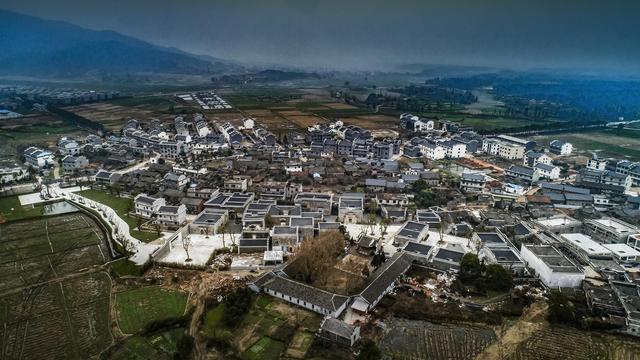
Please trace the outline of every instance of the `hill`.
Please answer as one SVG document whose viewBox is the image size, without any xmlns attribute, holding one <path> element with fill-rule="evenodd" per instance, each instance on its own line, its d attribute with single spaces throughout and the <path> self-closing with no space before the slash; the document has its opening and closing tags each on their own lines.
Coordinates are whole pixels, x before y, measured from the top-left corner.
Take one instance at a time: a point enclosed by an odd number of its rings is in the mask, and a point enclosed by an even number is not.
<svg viewBox="0 0 640 360">
<path fill-rule="evenodd" d="M 174 48 L 167 48 L 154 45 L 147 42 L 112 31 L 100 31 L 87 29 L 64 22 L 48 20 L 7 11 L 0 11 L 0 49 L 0 75 L 11 75 L 67 77 L 76 77 L 91 73 L 130 73 L 143 72 L 177 74 L 215 74 L 237 67 L 217 58 L 196 56 Z"/>
</svg>

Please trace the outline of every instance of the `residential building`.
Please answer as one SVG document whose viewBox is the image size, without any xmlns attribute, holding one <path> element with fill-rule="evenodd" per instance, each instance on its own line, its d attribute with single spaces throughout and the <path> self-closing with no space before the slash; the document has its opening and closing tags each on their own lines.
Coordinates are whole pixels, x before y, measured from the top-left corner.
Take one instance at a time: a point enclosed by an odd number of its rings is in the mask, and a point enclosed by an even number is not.
<svg viewBox="0 0 640 360">
<path fill-rule="evenodd" d="M 520 252 L 521 256 L 528 268 L 532 269 L 535 276 L 539 278 L 546 287 L 550 288 L 576 288 L 580 287 L 585 277 L 584 272 L 571 260 L 554 247 L 550 245 L 543 245 L 523 244 Z"/>
<path fill-rule="evenodd" d="M 429 235 L 428 234 L 429 226 L 426 224 L 413 221 L 407 221 L 402 227 L 394 237 L 393 243 L 397 246 L 401 246 L 410 241 L 417 242 L 421 242 L 427 239 Z"/>
<path fill-rule="evenodd" d="M 461 190 L 464 192 L 474 193 L 483 192 L 486 182 L 486 176 L 482 173 L 464 173 L 461 175 L 460 184 Z"/>
<path fill-rule="evenodd" d="M 543 153 L 532 151 L 527 151 L 524 156 L 523 160 L 523 164 L 524 166 L 533 167 L 540 163 L 544 164 L 551 165 L 552 161 L 550 157 Z"/>
<path fill-rule="evenodd" d="M 556 166 L 550 165 L 543 163 L 539 163 L 534 166 L 534 170 L 538 172 L 540 177 L 543 178 L 551 180 L 557 180 L 560 176 L 560 168 Z"/>
<path fill-rule="evenodd" d="M 353 224 L 358 223 L 363 221 L 364 213 L 364 193 L 346 193 L 339 197 L 338 206 L 338 221 L 348 224 Z"/>
<path fill-rule="evenodd" d="M 320 326 L 320 329 L 318 335 L 321 339 L 341 345 L 352 347 L 360 338 L 360 326 L 347 324 L 343 321 L 330 317 L 325 317 Z"/>
<path fill-rule="evenodd" d="M 186 213 L 187 213 L 185 205 L 175 206 L 169 206 L 165 205 L 159 207 L 156 213 L 154 222 L 161 225 L 171 228 L 176 228 L 181 226 L 186 223 Z"/>
<path fill-rule="evenodd" d="M 511 165 L 505 172 L 505 176 L 517 179 L 529 184 L 537 182 L 539 179 L 539 172 L 537 169 L 515 165 Z"/>
<path fill-rule="evenodd" d="M 560 155 L 569 155 L 573 152 L 573 147 L 571 143 L 559 140 L 553 140 L 549 145 L 549 151 L 555 154 Z"/>
<path fill-rule="evenodd" d="M 330 215 L 332 210 L 333 202 L 333 195 L 329 193 L 300 192 L 295 196 L 294 200 L 294 204 L 301 205 L 303 208 L 322 210 L 323 214 Z"/>
<path fill-rule="evenodd" d="M 89 160 L 84 156 L 80 156 L 66 155 L 62 160 L 62 169 L 66 172 L 72 172 L 79 169 L 87 167 L 89 164 Z"/>
<path fill-rule="evenodd" d="M 584 232 L 596 240 L 602 243 L 608 244 L 623 243 L 621 244 L 627 243 L 629 236 L 640 233 L 640 229 L 637 227 L 615 218 L 609 217 L 604 217 L 606 218 L 586 220 L 584 223 Z"/>
<path fill-rule="evenodd" d="M 29 147 L 22 152 L 24 156 L 26 165 L 37 168 L 42 168 L 49 165 L 53 165 L 55 161 L 54 156 L 50 151 L 41 149 L 36 147 Z"/>
</svg>

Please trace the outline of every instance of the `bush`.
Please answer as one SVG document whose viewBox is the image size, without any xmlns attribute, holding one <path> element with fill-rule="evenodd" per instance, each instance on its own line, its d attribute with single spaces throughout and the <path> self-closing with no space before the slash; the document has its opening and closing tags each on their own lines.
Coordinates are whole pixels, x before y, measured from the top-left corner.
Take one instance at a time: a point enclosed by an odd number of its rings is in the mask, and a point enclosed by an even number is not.
<svg viewBox="0 0 640 360">
<path fill-rule="evenodd" d="M 359 353 L 356 359 L 359 360 L 377 360 L 382 358 L 382 353 L 373 340 L 367 339 L 363 343 Z"/>
<path fill-rule="evenodd" d="M 225 311 L 222 317 L 222 324 L 230 328 L 238 325 L 250 308 L 253 296 L 253 292 L 247 288 L 241 288 L 230 294 L 224 300 Z"/>
<path fill-rule="evenodd" d="M 193 353 L 194 341 L 193 337 L 189 335 L 185 335 L 178 340 L 177 345 L 177 351 L 174 355 L 174 360 L 185 360 L 193 358 Z"/>
<path fill-rule="evenodd" d="M 513 285 L 513 276 L 511 272 L 500 265 L 496 264 L 491 264 L 486 267 L 484 275 L 486 287 L 490 290 L 501 291 L 506 291 L 510 289 Z"/>
</svg>

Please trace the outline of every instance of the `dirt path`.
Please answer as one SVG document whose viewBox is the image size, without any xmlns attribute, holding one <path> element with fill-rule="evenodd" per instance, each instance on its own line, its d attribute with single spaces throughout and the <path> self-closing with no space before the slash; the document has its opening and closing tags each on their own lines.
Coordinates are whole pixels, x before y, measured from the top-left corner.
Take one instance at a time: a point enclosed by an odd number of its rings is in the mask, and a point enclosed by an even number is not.
<svg viewBox="0 0 640 360">
<path fill-rule="evenodd" d="M 522 316 L 515 324 L 504 331 L 498 331 L 498 340 L 492 344 L 476 357 L 477 360 L 484 360 L 505 359 L 510 357 L 516 350 L 520 344 L 524 342 L 535 333 L 548 326 L 548 324 L 545 319 L 547 308 L 546 302 L 538 302 L 531 305 Z"/>
<path fill-rule="evenodd" d="M 194 359 L 199 360 L 205 358 L 206 350 L 206 341 L 200 333 L 200 321 L 205 310 L 205 297 L 207 288 L 204 281 L 201 282 L 197 291 L 192 297 L 194 302 L 195 307 L 191 319 L 188 330 L 188 334 L 193 337 L 194 341 L 194 350 L 193 348 Z"/>
</svg>

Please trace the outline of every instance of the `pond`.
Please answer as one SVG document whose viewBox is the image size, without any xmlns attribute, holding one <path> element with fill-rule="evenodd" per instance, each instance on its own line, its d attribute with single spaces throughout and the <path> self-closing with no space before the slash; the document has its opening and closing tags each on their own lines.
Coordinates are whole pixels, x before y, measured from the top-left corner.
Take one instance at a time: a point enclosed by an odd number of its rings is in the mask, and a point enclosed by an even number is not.
<svg viewBox="0 0 640 360">
<path fill-rule="evenodd" d="M 43 215 L 56 215 L 75 212 L 80 211 L 77 207 L 65 201 L 60 201 L 62 202 L 57 202 L 45 205 L 44 204 L 43 211 Z"/>
</svg>

